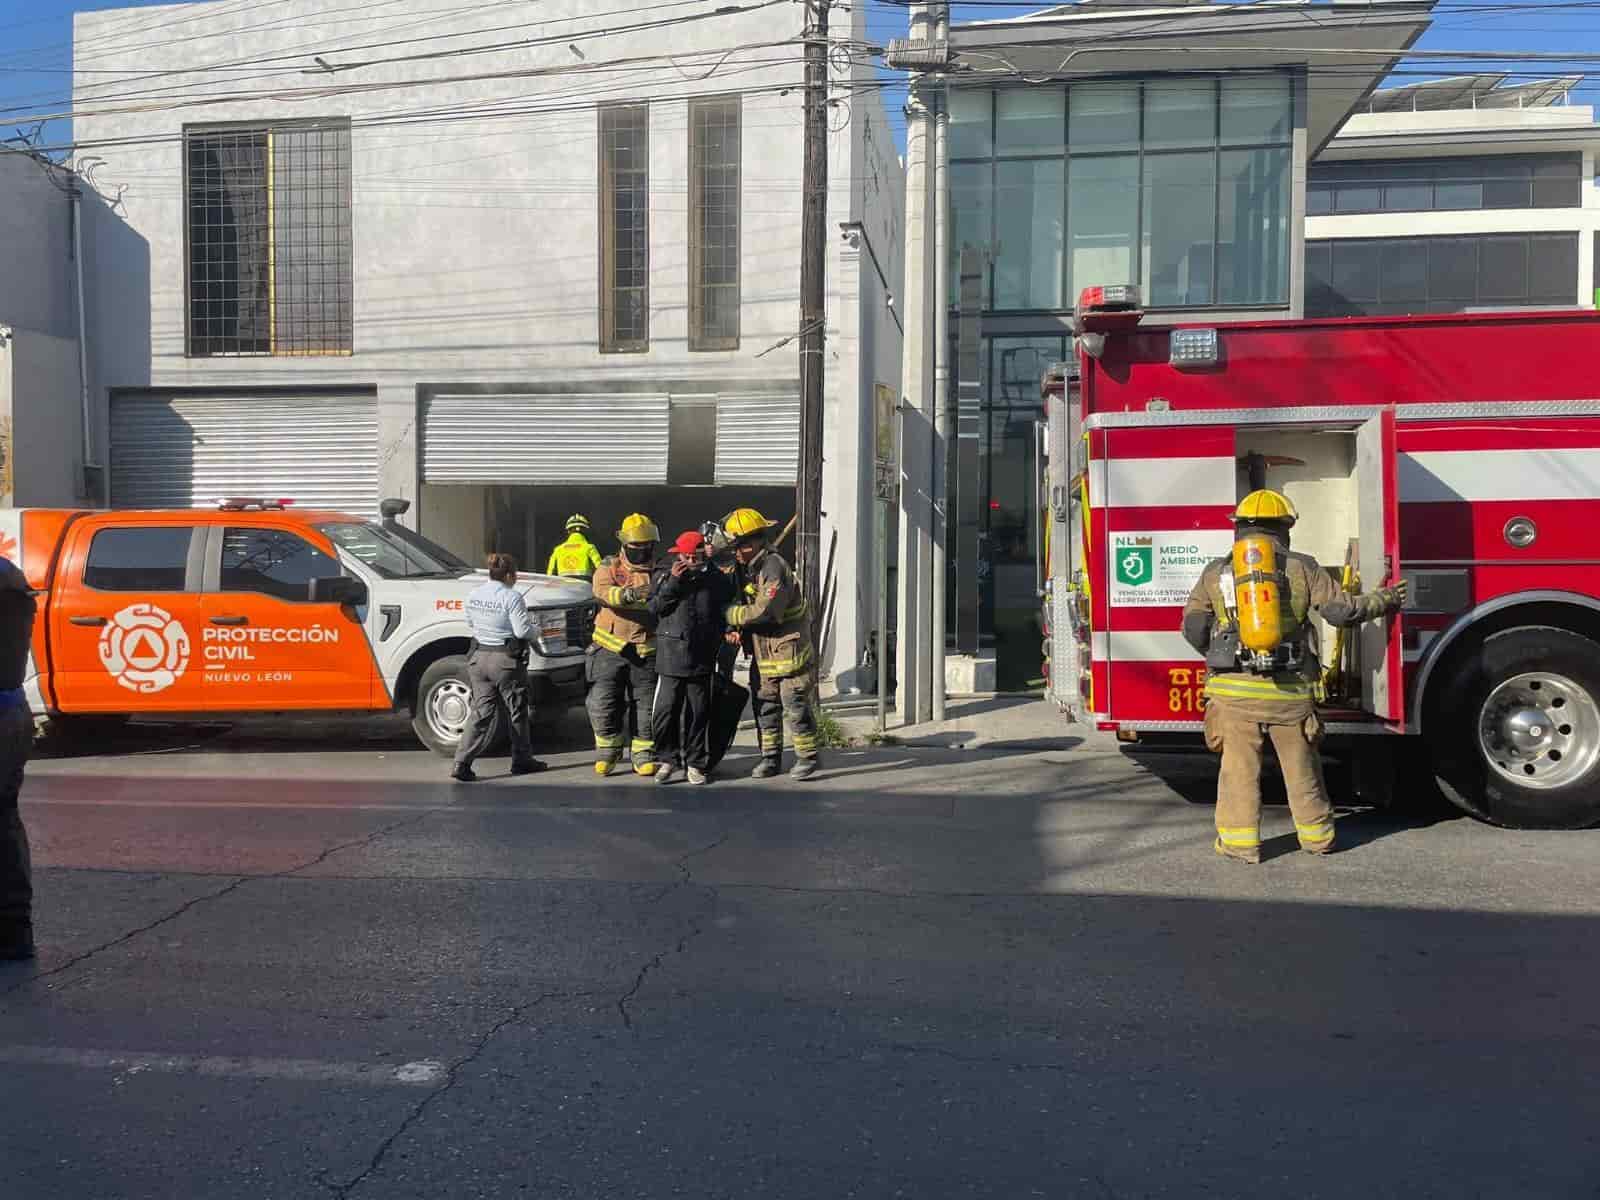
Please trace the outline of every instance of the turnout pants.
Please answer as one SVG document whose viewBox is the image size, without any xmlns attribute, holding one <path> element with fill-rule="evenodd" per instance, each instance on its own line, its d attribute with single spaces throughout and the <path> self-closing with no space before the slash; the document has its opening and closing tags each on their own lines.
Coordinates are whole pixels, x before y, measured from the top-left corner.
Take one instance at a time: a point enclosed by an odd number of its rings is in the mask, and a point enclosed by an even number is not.
<svg viewBox="0 0 1600 1200">
<path fill-rule="evenodd" d="M 631 757 L 635 767 L 654 761 L 655 740 L 652 730 L 652 707 L 657 686 L 657 674 L 650 659 L 619 654 L 595 645 L 588 654 L 587 665 L 589 688 L 586 705 L 594 735 L 597 761 L 615 763 L 620 760 L 624 743 L 631 733 Z"/>
<path fill-rule="evenodd" d="M 752 692 L 762 758 L 781 763 L 783 752 L 785 723 L 789 726 L 797 758 L 814 760 L 818 755 L 818 733 L 814 710 L 816 679 L 813 669 L 777 679 L 761 678 L 752 666 Z"/>
<path fill-rule="evenodd" d="M 32 894 L 30 849 L 25 829 L 21 821 L 18 802 L 26 764 L 33 743 L 33 718 L 26 705 L 18 705 L 0 712 L 0 943 L 26 938 L 31 931 Z"/>
<path fill-rule="evenodd" d="M 495 728 L 496 711 L 503 706 L 508 713 L 513 757 L 513 762 L 520 763 L 532 758 L 529 728 L 530 717 L 525 668 L 520 658 L 496 647 L 478 647 L 469 658 L 468 668 L 472 694 L 472 715 L 457 751 L 455 761 L 457 766 L 467 767 L 488 750 Z"/>
<path fill-rule="evenodd" d="M 1321 740 L 1321 722 L 1308 703 L 1277 704 L 1267 701 L 1240 701 L 1214 698 L 1208 701 L 1205 720 L 1207 744 L 1222 755 L 1215 820 L 1223 851 L 1248 859 L 1260 856 L 1260 776 L 1264 741 L 1270 737 L 1282 770 L 1289 804 L 1301 847 L 1316 854 L 1332 850 L 1335 837 L 1333 812 L 1326 788 L 1318 746 Z"/>
<path fill-rule="evenodd" d="M 710 673 L 693 677 L 660 676 L 654 699 L 652 725 L 655 738 L 654 751 L 659 761 L 678 767 L 689 766 L 701 771 L 708 771 L 710 756 L 708 736 L 711 713 L 711 677 Z"/>
</svg>

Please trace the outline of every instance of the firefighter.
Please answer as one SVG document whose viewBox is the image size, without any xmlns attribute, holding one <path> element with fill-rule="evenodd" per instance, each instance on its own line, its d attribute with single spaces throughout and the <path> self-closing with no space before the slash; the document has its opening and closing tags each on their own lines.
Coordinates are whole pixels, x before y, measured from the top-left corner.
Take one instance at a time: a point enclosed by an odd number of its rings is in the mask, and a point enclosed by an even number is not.
<svg viewBox="0 0 1600 1200">
<path fill-rule="evenodd" d="M 608 776 L 620 760 L 624 741 L 631 735 L 631 758 L 634 771 L 643 777 L 656 774 L 650 712 L 658 679 L 654 665 L 656 620 L 648 608 L 652 574 L 657 564 L 658 528 L 649 518 L 636 512 L 625 518 L 618 532 L 619 555 L 604 559 L 593 576 L 592 592 L 601 605 L 587 659 L 588 691 L 587 707 L 595 737 L 597 776 Z"/>
<path fill-rule="evenodd" d="M 1249 863 L 1260 863 L 1260 772 L 1264 739 L 1271 739 L 1280 764 L 1301 848 L 1311 854 L 1327 854 L 1334 848 L 1335 828 L 1318 751 L 1323 729 L 1315 707 L 1315 687 L 1319 674 L 1313 615 L 1334 626 L 1354 626 L 1398 610 L 1407 595 L 1404 581 L 1361 596 L 1342 592 L 1312 556 L 1289 552 L 1290 530 L 1298 518 L 1292 502 L 1277 492 L 1259 489 L 1243 498 L 1232 517 L 1237 533 L 1233 555 L 1210 562 L 1187 600 L 1181 622 L 1184 639 L 1207 658 L 1205 735 L 1208 748 L 1221 754 L 1214 849 L 1222 857 Z"/>
<path fill-rule="evenodd" d="M 587 532 L 590 528 L 590 523 L 584 515 L 576 513 L 568 517 L 565 526 L 569 536 L 553 550 L 547 565 L 547 574 L 570 578 L 590 580 L 603 561 L 597 547 L 588 539 Z"/>
<path fill-rule="evenodd" d="M 762 759 L 751 774 L 755 778 L 770 778 L 782 769 L 784 722 L 791 728 L 797 760 L 790 776 L 798 781 L 811 778 L 819 768 L 815 705 L 816 673 L 808 610 L 794 572 L 769 543 L 773 524 L 754 509 L 744 508 L 731 513 L 721 524 L 734 545 L 734 556 L 744 575 L 746 592 L 742 602 L 727 609 L 727 624 L 749 635 L 753 651 L 752 686 Z"/>
</svg>

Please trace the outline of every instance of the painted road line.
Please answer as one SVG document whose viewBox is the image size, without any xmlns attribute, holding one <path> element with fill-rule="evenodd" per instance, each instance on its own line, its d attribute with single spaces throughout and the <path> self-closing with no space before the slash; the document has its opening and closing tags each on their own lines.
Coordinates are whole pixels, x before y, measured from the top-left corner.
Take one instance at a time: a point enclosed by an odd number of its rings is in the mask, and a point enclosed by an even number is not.
<svg viewBox="0 0 1600 1200">
<path fill-rule="evenodd" d="M 433 1087 L 443 1081 L 449 1071 L 441 1061 L 429 1059 L 412 1061 L 398 1066 L 334 1062 L 317 1060 L 149 1053 L 40 1046 L 0 1046 L 0 1064 L 111 1071 L 125 1078 L 148 1073 L 306 1082 L 336 1082 L 371 1087 Z"/>
</svg>

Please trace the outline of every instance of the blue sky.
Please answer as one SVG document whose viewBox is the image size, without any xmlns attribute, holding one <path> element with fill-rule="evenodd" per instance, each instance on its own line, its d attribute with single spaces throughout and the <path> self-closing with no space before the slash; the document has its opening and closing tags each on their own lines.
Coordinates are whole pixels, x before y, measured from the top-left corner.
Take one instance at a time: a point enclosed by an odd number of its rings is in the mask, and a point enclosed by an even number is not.
<svg viewBox="0 0 1600 1200">
<path fill-rule="evenodd" d="M 1434 26 L 1418 48 L 1439 51 L 1487 52 L 1499 55 L 1533 52 L 1600 55 L 1600 0 L 1440 0 Z M 11 136 L 24 121 L 17 107 L 64 101 L 70 90 L 72 12 L 146 6 L 119 0 L 0 0 L 0 111 L 0 139 Z M 883 41 L 905 30 L 905 12 L 894 0 L 852 0 L 869 5 L 869 19 L 874 36 Z M 1600 62 L 1562 62 L 1520 65 L 1521 70 L 1546 74 L 1565 70 L 1590 73 L 1592 78 L 1574 96 L 1577 101 L 1600 104 Z M 1041 4 L 955 3 L 955 21 L 1019 14 L 1039 9 Z M 1434 74 L 1520 68 L 1516 62 L 1432 62 L 1412 64 Z M 209 4 L 230 10 L 258 10 L 268 20 L 277 0 L 209 0 Z M 50 141 L 63 141 L 68 134 L 65 126 L 57 125 L 49 130 Z M 356 7 L 352 0 L 329 0 L 330 9 Z M 898 109 L 898 98 L 889 96 L 891 110 Z M 162 19 L 151 17 L 152 27 Z"/>
</svg>

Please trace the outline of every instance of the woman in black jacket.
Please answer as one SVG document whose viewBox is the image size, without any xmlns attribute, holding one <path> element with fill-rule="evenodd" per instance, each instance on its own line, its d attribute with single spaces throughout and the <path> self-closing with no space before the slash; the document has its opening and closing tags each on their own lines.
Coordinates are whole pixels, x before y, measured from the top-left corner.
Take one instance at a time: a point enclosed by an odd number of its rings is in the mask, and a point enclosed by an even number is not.
<svg viewBox="0 0 1600 1200">
<path fill-rule="evenodd" d="M 708 731 L 711 714 L 712 678 L 726 630 L 724 613 L 737 594 L 733 579 L 709 561 L 701 533 L 685 532 L 673 543 L 671 564 L 657 569 L 648 606 L 657 619 L 655 665 L 659 677 L 651 720 L 658 764 L 657 783 L 671 783 L 687 766 L 687 780 L 694 785 L 706 783 L 710 759 Z"/>
</svg>

